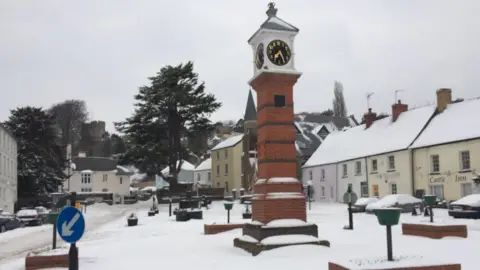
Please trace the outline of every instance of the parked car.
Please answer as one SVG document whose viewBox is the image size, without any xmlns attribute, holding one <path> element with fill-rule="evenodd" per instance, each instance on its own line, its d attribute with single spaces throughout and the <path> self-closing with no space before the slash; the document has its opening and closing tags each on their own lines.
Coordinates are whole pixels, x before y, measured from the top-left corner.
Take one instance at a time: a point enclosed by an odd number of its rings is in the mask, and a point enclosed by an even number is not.
<svg viewBox="0 0 480 270">
<path fill-rule="evenodd" d="M 365 212 L 365 209 L 368 204 L 373 203 L 378 201 L 380 199 L 373 197 L 369 197 L 367 198 L 359 198 L 356 202 L 352 207 L 352 213 L 360 213 Z"/>
<path fill-rule="evenodd" d="M 368 204 L 365 209 L 366 213 L 374 213 L 375 210 L 381 208 L 387 208 L 392 207 L 401 208 L 403 213 L 412 212 L 414 207 L 420 207 L 423 211 L 423 202 L 422 200 L 407 194 L 391 194 L 384 197 L 377 201 Z"/>
<path fill-rule="evenodd" d="M 471 218 L 476 219 L 480 218 L 480 194 L 471 194 L 451 203 L 449 210 L 449 215 L 455 218 Z"/>
<path fill-rule="evenodd" d="M 39 214 L 38 210 L 34 209 L 23 209 L 19 211 L 18 211 L 16 215 L 19 220 L 26 226 L 39 226 L 44 224 L 44 217 L 40 214 Z"/>
<path fill-rule="evenodd" d="M 7 232 L 5 231 L 12 230 L 18 228 L 23 227 L 23 225 L 21 221 L 14 215 L 10 213 L 1 211 L 3 212 L 1 213 L 0 214 L 0 233 Z"/>
</svg>

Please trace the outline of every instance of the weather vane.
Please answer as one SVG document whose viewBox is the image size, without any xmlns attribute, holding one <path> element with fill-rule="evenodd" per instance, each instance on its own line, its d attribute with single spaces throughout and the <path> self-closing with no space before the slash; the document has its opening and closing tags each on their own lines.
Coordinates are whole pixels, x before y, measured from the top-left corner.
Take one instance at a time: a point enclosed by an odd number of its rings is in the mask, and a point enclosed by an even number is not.
<svg viewBox="0 0 480 270">
<path fill-rule="evenodd" d="M 370 97 L 375 93 L 373 92 L 369 92 L 366 94 L 367 102 L 367 109 L 370 109 Z"/>
<path fill-rule="evenodd" d="M 276 15 L 276 14 L 278 10 L 279 9 L 275 8 L 275 4 L 274 2 L 270 2 L 268 5 L 268 9 L 266 13 L 269 17 L 277 16 Z"/>
<path fill-rule="evenodd" d="M 401 92 L 405 91 L 403 90 L 395 90 L 395 98 L 394 103 L 395 103 L 398 101 L 397 96 L 398 98 L 398 93 Z"/>
</svg>

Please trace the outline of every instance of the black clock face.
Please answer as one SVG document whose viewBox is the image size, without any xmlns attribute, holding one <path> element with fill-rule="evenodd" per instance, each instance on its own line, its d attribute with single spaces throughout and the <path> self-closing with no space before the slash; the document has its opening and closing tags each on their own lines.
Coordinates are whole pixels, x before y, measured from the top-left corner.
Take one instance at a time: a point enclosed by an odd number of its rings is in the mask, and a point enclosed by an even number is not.
<svg viewBox="0 0 480 270">
<path fill-rule="evenodd" d="M 257 48 L 255 56 L 255 64 L 257 68 L 257 69 L 261 69 L 264 63 L 264 47 L 263 43 L 260 43 Z"/>
<path fill-rule="evenodd" d="M 282 66 L 287 64 L 290 61 L 291 57 L 291 51 L 289 47 L 284 41 L 280 40 L 273 40 L 268 44 L 267 49 L 267 56 L 270 61 L 274 64 L 278 66 Z"/>
</svg>

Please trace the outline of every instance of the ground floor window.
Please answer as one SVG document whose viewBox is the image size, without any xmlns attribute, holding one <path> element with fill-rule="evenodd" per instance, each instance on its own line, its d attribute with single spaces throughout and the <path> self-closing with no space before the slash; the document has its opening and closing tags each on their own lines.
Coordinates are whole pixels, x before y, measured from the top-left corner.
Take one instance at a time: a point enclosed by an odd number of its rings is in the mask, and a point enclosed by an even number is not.
<svg viewBox="0 0 480 270">
<path fill-rule="evenodd" d="M 330 191 L 331 199 L 334 199 L 334 190 L 333 186 L 330 186 Z"/>
<path fill-rule="evenodd" d="M 81 188 L 81 192 L 92 192 L 92 188 Z"/>
<path fill-rule="evenodd" d="M 438 198 L 437 199 L 443 200 L 444 198 L 444 186 L 442 185 L 433 185 L 429 187 L 431 196 L 432 195 L 434 195 Z"/>
<path fill-rule="evenodd" d="M 461 184 L 461 196 L 464 197 L 468 195 L 473 194 L 473 188 L 472 183 L 465 183 Z"/>
<path fill-rule="evenodd" d="M 368 197 L 368 186 L 367 182 L 362 182 L 360 183 L 361 187 L 361 197 Z"/>
<path fill-rule="evenodd" d="M 392 183 L 391 186 L 391 194 L 397 194 L 397 184 L 396 183 Z"/>
<path fill-rule="evenodd" d="M 325 187 L 323 186 L 321 186 L 321 196 L 324 197 L 325 197 Z"/>
</svg>

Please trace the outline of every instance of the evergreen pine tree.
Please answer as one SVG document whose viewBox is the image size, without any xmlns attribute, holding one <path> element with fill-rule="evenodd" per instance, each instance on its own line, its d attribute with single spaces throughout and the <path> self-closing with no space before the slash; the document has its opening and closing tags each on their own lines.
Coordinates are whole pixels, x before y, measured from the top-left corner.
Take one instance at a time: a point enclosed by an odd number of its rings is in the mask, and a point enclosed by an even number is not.
<svg viewBox="0 0 480 270">
<path fill-rule="evenodd" d="M 129 140 L 128 149 L 122 157 L 122 163 L 133 164 L 141 171 L 150 175 L 156 174 L 161 176 L 173 186 L 177 182 L 177 175 L 180 170 L 183 159 L 187 159 L 189 155 L 186 144 L 181 142 L 186 139 L 194 137 L 199 134 L 207 134 L 213 131 L 216 126 L 207 117 L 221 107 L 221 103 L 216 101 L 215 95 L 205 93 L 205 86 L 203 82 L 199 83 L 198 76 L 194 71 L 192 62 L 175 66 L 165 66 L 153 77 L 149 77 L 150 85 L 140 87 L 139 92 L 135 97 L 136 101 L 134 114 L 122 122 L 116 124 L 118 131 L 128 136 Z M 170 175 L 162 175 L 161 170 L 168 166 Z"/>
<path fill-rule="evenodd" d="M 57 142 L 59 141 L 58 133 L 55 127 L 55 120 L 54 116 L 45 112 L 42 108 L 30 107 L 23 107 L 11 110 L 11 114 L 5 125 L 16 137 L 18 147 L 17 151 L 18 157 L 18 196 L 30 196 L 52 192 L 56 192 L 66 176 L 64 173 L 65 165 L 62 148 Z"/>
</svg>

